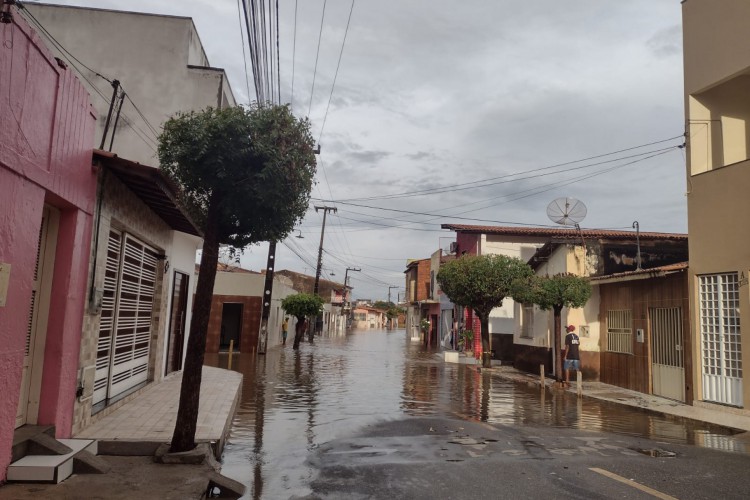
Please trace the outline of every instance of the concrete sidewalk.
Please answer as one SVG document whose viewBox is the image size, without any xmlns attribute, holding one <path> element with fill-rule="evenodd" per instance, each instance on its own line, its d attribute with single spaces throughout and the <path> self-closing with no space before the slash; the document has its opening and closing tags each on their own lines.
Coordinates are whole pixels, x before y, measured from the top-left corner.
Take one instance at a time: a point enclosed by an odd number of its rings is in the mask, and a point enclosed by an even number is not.
<svg viewBox="0 0 750 500">
<path fill-rule="evenodd" d="M 205 498 L 209 479 L 215 479 L 218 463 L 210 461 L 197 465 L 163 465 L 154 463 L 153 453 L 159 444 L 169 442 L 174 429 L 179 401 L 182 372 L 167 376 L 163 381 L 149 385 L 132 400 L 84 430 L 75 437 L 99 440 L 99 456 L 113 469 L 105 474 L 75 474 L 60 484 L 17 483 L 0 486 L 0 498 L 11 498 L 20 500 L 77 499 L 127 500 L 132 498 L 161 500 L 166 499 L 184 500 Z M 203 370 L 196 442 L 214 442 L 214 452 L 220 454 L 229 431 L 240 396 L 243 375 L 233 371 L 204 366 Z"/>
<path fill-rule="evenodd" d="M 99 441 L 100 454 L 131 455 L 138 455 L 161 444 L 170 441 L 174 430 L 179 402 L 182 372 L 177 372 L 170 375 L 160 382 L 150 385 L 136 397 L 75 436 L 77 438 L 95 439 Z M 242 374 L 233 371 L 203 366 L 199 411 L 196 435 L 196 442 L 215 442 L 215 454 L 220 457 L 239 400 L 242 381 Z M 128 453 L 128 448 L 134 452 Z"/>
<path fill-rule="evenodd" d="M 741 431 L 750 431 L 750 416 L 730 408 L 724 411 L 700 406 L 693 406 L 657 396 L 650 395 L 598 382 L 583 382 L 582 389 L 583 396 L 650 411 L 658 414 L 730 428 Z M 540 386 L 540 375 L 526 373 L 509 366 L 493 366 L 490 370 L 493 375 L 518 382 Z M 577 393 L 576 383 L 571 383 L 572 387 L 565 390 L 573 393 Z M 552 378 L 545 378 L 545 385 L 551 387 L 554 382 Z"/>
</svg>

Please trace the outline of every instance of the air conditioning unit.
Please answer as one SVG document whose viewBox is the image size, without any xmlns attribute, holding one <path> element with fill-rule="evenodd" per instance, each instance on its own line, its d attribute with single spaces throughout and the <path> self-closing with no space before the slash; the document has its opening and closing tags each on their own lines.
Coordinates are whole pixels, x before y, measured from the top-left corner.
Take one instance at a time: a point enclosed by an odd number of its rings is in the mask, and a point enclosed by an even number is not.
<svg viewBox="0 0 750 500">
<path fill-rule="evenodd" d="M 456 242 L 452 242 L 450 243 L 449 252 L 450 254 L 454 254 L 457 253 L 458 249 L 458 243 Z"/>
</svg>

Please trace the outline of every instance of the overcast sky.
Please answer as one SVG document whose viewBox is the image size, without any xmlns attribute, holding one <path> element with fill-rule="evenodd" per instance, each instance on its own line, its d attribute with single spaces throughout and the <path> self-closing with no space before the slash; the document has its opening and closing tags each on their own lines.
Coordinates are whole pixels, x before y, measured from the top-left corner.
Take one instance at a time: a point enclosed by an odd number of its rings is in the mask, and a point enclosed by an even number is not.
<svg viewBox="0 0 750 500">
<path fill-rule="evenodd" d="M 627 229 L 637 219 L 643 231 L 686 232 L 684 157 L 677 138 L 684 132 L 680 0 L 463 0 L 356 0 L 325 127 L 320 135 L 352 0 L 327 0 L 312 102 L 311 92 L 324 0 L 280 0 L 281 101 L 290 102 L 294 68 L 294 113 L 311 118 L 313 134 L 322 146 L 313 198 L 340 200 L 326 225 L 324 269 L 333 280 L 342 281 L 346 266 L 362 268 L 362 273 L 349 273 L 356 297 L 386 298 L 389 284 L 404 289 L 403 272 L 407 259 L 427 257 L 439 247 L 447 248 L 453 234 L 439 229 L 442 222 L 550 224 L 545 208 L 555 198 L 569 196 L 584 201 L 589 211 L 581 227 Z M 226 68 L 238 102 L 248 103 L 237 0 L 71 0 L 58 3 L 193 17 L 211 65 Z M 304 257 L 305 263 L 285 245 L 278 245 L 277 266 L 314 274 L 322 217 L 311 210 L 299 229 L 304 239 L 290 238 L 286 241 Z M 361 199 L 450 186 L 497 177 L 491 186 L 383 199 Z M 247 249 L 242 266 L 257 270 L 265 267 L 267 245 Z M 626 149 L 630 150 L 580 163 L 567 163 Z M 295 2 L 298 6 L 294 64 L 293 53 Z M 506 176 L 535 170 L 527 175 Z"/>
</svg>

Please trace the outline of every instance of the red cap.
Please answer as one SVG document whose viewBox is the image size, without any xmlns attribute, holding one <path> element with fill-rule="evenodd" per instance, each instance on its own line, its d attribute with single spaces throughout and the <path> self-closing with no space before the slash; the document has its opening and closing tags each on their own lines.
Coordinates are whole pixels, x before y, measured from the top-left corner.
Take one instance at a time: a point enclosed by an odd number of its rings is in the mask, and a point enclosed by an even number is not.
<svg viewBox="0 0 750 500">
<path fill-rule="evenodd" d="M 569 332 L 575 331 L 575 326 L 571 325 L 569 325 L 566 327 L 566 331 Z"/>
</svg>

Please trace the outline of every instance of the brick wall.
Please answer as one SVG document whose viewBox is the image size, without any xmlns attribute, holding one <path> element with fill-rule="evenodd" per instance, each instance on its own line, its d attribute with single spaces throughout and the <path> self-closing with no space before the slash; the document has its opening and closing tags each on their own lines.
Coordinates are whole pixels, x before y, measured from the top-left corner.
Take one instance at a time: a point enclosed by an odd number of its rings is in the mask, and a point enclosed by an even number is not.
<svg viewBox="0 0 750 500">
<path fill-rule="evenodd" d="M 219 353 L 223 308 L 224 303 L 237 303 L 242 304 L 242 320 L 240 336 L 240 345 L 234 348 L 244 353 L 251 353 L 257 351 L 257 346 L 261 315 L 261 297 L 255 297 L 228 295 L 214 295 L 212 299 L 211 310 L 207 334 L 206 353 Z"/>
<path fill-rule="evenodd" d="M 419 301 L 430 299 L 430 259 L 426 259 L 419 261 L 417 268 L 417 289 L 416 300 Z"/>
</svg>

